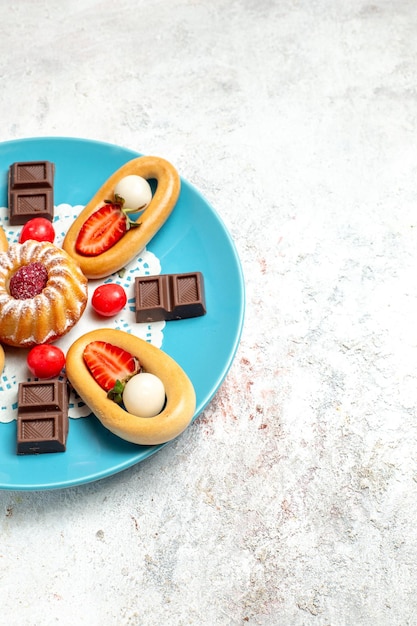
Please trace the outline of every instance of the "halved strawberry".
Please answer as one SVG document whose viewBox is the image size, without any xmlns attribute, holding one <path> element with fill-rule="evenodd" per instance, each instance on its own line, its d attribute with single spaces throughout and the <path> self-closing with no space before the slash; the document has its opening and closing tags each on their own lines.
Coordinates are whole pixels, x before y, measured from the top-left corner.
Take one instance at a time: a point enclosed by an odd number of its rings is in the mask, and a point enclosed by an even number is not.
<svg viewBox="0 0 417 626">
<path fill-rule="evenodd" d="M 96 381 L 105 391 L 110 392 L 110 397 L 119 403 L 118 398 L 112 396 L 113 390 L 115 390 L 117 396 L 121 395 L 125 383 L 135 374 L 140 372 L 141 367 L 138 359 L 123 349 L 107 342 L 101 341 L 93 341 L 86 346 L 83 354 L 84 360 L 89 370 Z"/>
<path fill-rule="evenodd" d="M 78 235 L 75 246 L 78 253 L 87 256 L 96 256 L 107 250 L 123 237 L 124 234 L 132 227 L 140 225 L 135 222 L 130 220 L 127 214 L 129 211 L 123 208 L 123 201 L 116 198 L 116 202 L 107 202 L 90 216 L 83 224 Z"/>
</svg>

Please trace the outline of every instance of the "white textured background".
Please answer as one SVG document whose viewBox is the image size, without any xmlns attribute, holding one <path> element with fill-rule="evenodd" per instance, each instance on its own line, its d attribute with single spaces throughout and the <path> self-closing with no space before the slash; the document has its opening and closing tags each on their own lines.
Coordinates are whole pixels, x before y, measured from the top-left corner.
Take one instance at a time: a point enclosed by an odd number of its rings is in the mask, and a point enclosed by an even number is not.
<svg viewBox="0 0 417 626">
<path fill-rule="evenodd" d="M 46 135 L 83 137 L 106 141 L 172 160 L 184 178 L 197 186 L 219 212 L 237 244 L 247 283 L 247 318 L 240 348 L 228 378 L 210 406 L 184 435 L 143 464 L 98 483 L 56 492 L 0 492 L 0 623 L 9 626 L 188 626 L 293 626 L 403 626 L 416 624 L 417 504 L 417 283 L 417 3 L 413 0 L 137 0 L 18 0 L 0 0 L 0 140 Z"/>
</svg>

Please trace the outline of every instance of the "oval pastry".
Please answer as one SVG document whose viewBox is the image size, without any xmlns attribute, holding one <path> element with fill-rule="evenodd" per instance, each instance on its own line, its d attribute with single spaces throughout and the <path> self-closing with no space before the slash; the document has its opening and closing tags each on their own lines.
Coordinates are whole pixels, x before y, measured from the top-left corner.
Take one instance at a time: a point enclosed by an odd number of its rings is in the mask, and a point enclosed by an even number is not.
<svg viewBox="0 0 417 626">
<path fill-rule="evenodd" d="M 183 432 L 192 420 L 196 405 L 196 397 L 192 383 L 178 363 L 160 349 L 145 341 L 124 331 L 109 329 L 97 329 L 83 335 L 73 343 L 67 353 L 66 362 L 66 372 L 68 379 L 78 394 L 105 427 L 114 434 L 127 441 L 142 445 L 154 445 L 168 442 Z M 138 358 L 143 370 L 159 377 L 165 387 L 166 395 L 166 403 L 164 409 L 154 417 L 140 417 L 130 413 L 107 397 L 107 393 L 99 386 L 90 373 L 84 361 L 83 354 L 87 345 L 94 341 L 104 341 L 119 347 Z"/>
<path fill-rule="evenodd" d="M 0 229 L 0 252 L 3 252 L 7 250 L 8 248 L 8 242 L 6 234 L 3 228 L 1 226 Z"/>
<path fill-rule="evenodd" d="M 141 251 L 166 221 L 176 204 L 180 191 L 180 178 L 175 168 L 167 160 L 152 156 L 144 156 L 133 159 L 125 164 L 110 177 L 85 207 L 70 228 L 63 242 L 63 249 L 77 261 L 86 277 L 93 279 L 106 277 L 123 268 Z M 116 184 L 123 178 L 133 174 L 137 175 L 148 180 L 155 179 L 157 183 L 156 190 L 150 203 L 136 221 L 136 226 L 127 231 L 122 238 L 107 250 L 95 256 L 86 256 L 78 252 L 76 248 L 77 239 L 81 229 L 89 217 L 105 204 L 106 200 L 113 200 Z"/>
</svg>

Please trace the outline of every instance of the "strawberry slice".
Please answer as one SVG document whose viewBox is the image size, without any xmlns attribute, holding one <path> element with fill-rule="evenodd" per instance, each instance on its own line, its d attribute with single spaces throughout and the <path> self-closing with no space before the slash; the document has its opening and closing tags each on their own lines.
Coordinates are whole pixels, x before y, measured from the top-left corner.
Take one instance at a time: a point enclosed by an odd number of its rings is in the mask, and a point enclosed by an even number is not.
<svg viewBox="0 0 417 626">
<path fill-rule="evenodd" d="M 114 202 L 107 202 L 95 212 L 91 214 L 82 226 L 78 235 L 75 246 L 78 253 L 87 256 L 96 256 L 106 251 L 122 238 L 125 233 L 133 226 L 139 226 L 135 222 L 130 220 L 127 214 L 128 210 L 123 208 L 123 203 L 116 201 Z"/>
<path fill-rule="evenodd" d="M 140 364 L 137 358 L 131 355 L 130 353 L 119 347 L 104 341 L 92 341 L 85 347 L 83 355 L 87 367 L 97 383 L 106 391 L 112 393 L 115 388 L 120 395 L 123 390 L 125 382 L 135 374 L 140 372 Z"/>
</svg>

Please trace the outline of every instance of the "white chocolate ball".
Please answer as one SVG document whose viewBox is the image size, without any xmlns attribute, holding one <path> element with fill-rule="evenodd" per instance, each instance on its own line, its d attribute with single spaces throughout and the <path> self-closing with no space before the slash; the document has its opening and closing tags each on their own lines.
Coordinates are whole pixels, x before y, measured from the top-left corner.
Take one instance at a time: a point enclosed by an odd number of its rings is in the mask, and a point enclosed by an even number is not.
<svg viewBox="0 0 417 626">
<path fill-rule="evenodd" d="M 133 376 L 126 384 L 123 393 L 123 400 L 126 410 L 132 414 L 141 417 L 153 417 L 159 414 L 162 410 L 164 406 L 166 398 L 164 385 L 158 377 L 149 373 L 140 373 Z"/>
<path fill-rule="evenodd" d="M 128 175 L 120 180 L 115 186 L 114 193 L 124 199 L 124 207 L 133 210 L 146 208 L 149 204 L 152 198 L 152 190 L 147 180 L 141 176 L 135 175 Z"/>
</svg>

